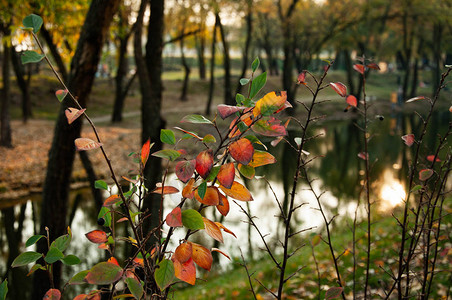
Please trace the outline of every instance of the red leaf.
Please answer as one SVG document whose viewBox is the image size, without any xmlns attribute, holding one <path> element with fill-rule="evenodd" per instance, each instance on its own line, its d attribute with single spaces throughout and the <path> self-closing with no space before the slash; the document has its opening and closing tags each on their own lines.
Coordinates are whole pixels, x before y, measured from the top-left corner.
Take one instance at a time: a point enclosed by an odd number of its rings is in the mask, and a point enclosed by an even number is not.
<svg viewBox="0 0 452 300">
<path fill-rule="evenodd" d="M 433 174 L 433 170 L 431 169 L 422 169 L 419 173 L 419 180 L 424 181 L 428 180 Z"/>
<path fill-rule="evenodd" d="M 305 79 L 306 81 L 306 71 L 301 72 L 298 76 L 297 80 L 297 84 L 306 84 Z"/>
<path fill-rule="evenodd" d="M 181 161 L 176 164 L 175 168 L 175 172 L 178 179 L 185 183 L 187 183 L 193 175 L 195 168 L 196 164 L 196 160 L 191 160 L 187 161 Z"/>
<path fill-rule="evenodd" d="M 196 161 L 195 168 L 199 175 L 204 179 L 207 177 L 213 165 L 213 152 L 210 148 L 198 154 L 197 158 L 196 156 Z"/>
<path fill-rule="evenodd" d="M 84 235 L 93 243 L 101 244 L 107 242 L 108 238 L 107 239 L 107 235 L 104 231 L 98 230 L 94 230 Z"/>
<path fill-rule="evenodd" d="M 46 293 L 43 298 L 43 300 L 59 300 L 61 297 L 61 292 L 57 289 L 49 289 Z"/>
<path fill-rule="evenodd" d="M 360 152 L 359 154 L 358 152 L 358 157 L 364 160 L 368 160 L 369 158 L 369 154 L 364 152 Z"/>
<path fill-rule="evenodd" d="M 211 253 L 208 249 L 200 245 L 195 243 L 191 243 L 193 252 L 192 254 L 192 258 L 197 265 L 206 270 L 210 271 L 213 260 Z"/>
<path fill-rule="evenodd" d="M 221 118 L 224 119 L 228 117 L 236 112 L 240 111 L 246 108 L 246 107 L 231 106 L 222 104 L 221 104 L 217 106 L 218 111 Z"/>
<path fill-rule="evenodd" d="M 70 107 L 65 110 L 65 114 L 68 121 L 68 124 L 71 124 L 78 118 L 87 110 L 85 109 L 83 109 L 79 110 L 75 108 Z"/>
<path fill-rule="evenodd" d="M 427 158 L 428 161 L 433 162 L 435 160 L 435 163 L 436 162 L 440 162 L 441 160 L 437 157 L 436 156 L 436 160 L 435 158 L 435 155 L 428 155 Z"/>
<path fill-rule="evenodd" d="M 190 258 L 189 260 L 183 263 L 180 262 L 176 260 L 173 261 L 174 264 L 175 276 L 177 278 L 192 285 L 194 285 L 196 281 L 196 268 L 193 259 Z"/>
<path fill-rule="evenodd" d="M 189 243 L 181 243 L 176 249 L 174 253 L 173 258 L 181 263 L 184 263 L 191 259 L 192 255 L 192 245 Z"/>
<path fill-rule="evenodd" d="M 335 82 L 337 83 L 330 82 L 330 87 L 337 93 L 342 97 L 346 97 L 347 93 L 347 88 L 344 84 L 340 82 Z"/>
<path fill-rule="evenodd" d="M 141 151 L 141 161 L 143 166 L 145 166 L 149 156 L 151 147 L 150 143 L 150 139 L 148 139 L 143 145 Z"/>
<path fill-rule="evenodd" d="M 121 200 L 120 196 L 115 194 L 110 196 L 104 201 L 103 206 L 111 206 L 120 201 L 121 201 Z"/>
<path fill-rule="evenodd" d="M 214 187 L 210 186 L 212 187 L 207 187 L 206 192 L 203 199 L 202 200 L 198 193 L 198 189 L 196 189 L 195 194 L 195 199 L 201 203 L 207 205 L 211 206 L 215 206 L 219 204 L 219 196 L 218 189 L 215 187 Z"/>
<path fill-rule="evenodd" d="M 353 64 L 353 69 L 361 74 L 364 74 L 365 70 L 365 69 L 364 65 L 360 64 L 355 64 L 354 66 Z"/>
<path fill-rule="evenodd" d="M 203 217 L 206 233 L 211 237 L 216 240 L 222 243 L 224 242 L 222 233 L 220 229 L 216 224 L 216 223 L 208 219 Z"/>
<path fill-rule="evenodd" d="M 378 64 L 374 63 L 370 63 L 366 65 L 366 67 L 376 70 L 380 70 L 380 68 Z"/>
<path fill-rule="evenodd" d="M 101 262 L 92 267 L 87 275 L 85 279 L 89 284 L 104 285 L 110 284 L 119 280 L 123 274 L 123 270 L 119 267 L 113 263 L 107 262 Z"/>
<path fill-rule="evenodd" d="M 263 118 L 258 121 L 251 127 L 254 132 L 265 136 L 269 136 L 276 137 L 288 135 L 285 126 L 281 125 L 281 121 L 273 117 L 265 117 L 267 118 Z"/>
<path fill-rule="evenodd" d="M 163 188 L 161 187 L 157 187 L 151 192 L 153 193 L 166 195 L 167 194 L 174 194 L 179 192 L 180 191 L 176 188 L 172 186 L 164 186 Z"/>
<path fill-rule="evenodd" d="M 407 134 L 409 135 L 405 135 L 401 137 L 404 142 L 407 146 L 411 147 L 415 141 L 415 139 L 414 134 Z"/>
<path fill-rule="evenodd" d="M 228 189 L 220 185 L 220 189 L 228 196 L 237 200 L 242 201 L 253 201 L 252 195 L 251 194 L 246 187 L 239 183 L 235 181 L 234 182 L 230 189 Z"/>
<path fill-rule="evenodd" d="M 251 160 L 253 156 L 254 152 L 254 148 L 252 144 L 248 139 L 244 138 L 242 138 L 232 143 L 229 147 L 229 151 L 232 157 L 238 162 L 244 165 L 247 165 Z"/>
<path fill-rule="evenodd" d="M 102 146 L 102 144 L 94 141 L 88 138 L 77 138 L 74 142 L 77 150 L 80 151 L 84 151 L 96 149 Z"/>
<path fill-rule="evenodd" d="M 325 300 L 329 300 L 339 298 L 343 291 L 343 288 L 341 287 L 333 287 L 329 289 L 326 292 L 325 296 Z"/>
<path fill-rule="evenodd" d="M 233 181 L 234 183 L 235 171 L 234 164 L 231 162 L 220 167 L 220 169 L 217 175 L 217 178 L 220 184 L 227 188 L 231 188 Z"/>
<path fill-rule="evenodd" d="M 230 209 L 229 202 L 226 196 L 219 192 L 219 196 L 220 200 L 218 205 L 216 207 L 220 213 L 224 216 L 228 216 L 227 215 Z"/>
<path fill-rule="evenodd" d="M 171 227 L 179 227 L 183 226 L 182 221 L 181 208 L 179 207 L 175 207 L 167 216 L 165 220 L 166 220 L 167 225 Z"/>
<path fill-rule="evenodd" d="M 108 260 L 109 263 L 112 263 L 118 266 L 120 266 L 116 258 L 112 256 L 112 258 L 111 256 Z"/>
<path fill-rule="evenodd" d="M 348 104 L 354 107 L 357 107 L 357 99 L 356 97 L 352 95 L 348 95 L 346 98 L 346 100 L 347 104 Z"/>
</svg>

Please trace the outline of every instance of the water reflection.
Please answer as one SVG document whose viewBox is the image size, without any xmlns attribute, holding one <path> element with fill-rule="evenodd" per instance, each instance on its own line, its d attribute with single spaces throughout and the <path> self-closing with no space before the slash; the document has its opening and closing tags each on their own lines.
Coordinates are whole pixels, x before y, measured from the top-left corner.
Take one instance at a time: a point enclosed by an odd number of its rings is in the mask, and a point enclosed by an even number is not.
<svg viewBox="0 0 452 300">
<path fill-rule="evenodd" d="M 313 139 L 306 144 L 306 150 L 310 153 L 309 157 L 320 157 L 309 164 L 309 171 L 312 178 L 317 178 L 312 185 L 318 193 L 325 191 L 321 199 L 328 216 L 353 217 L 364 178 L 364 161 L 356 157 L 363 147 L 362 133 L 356 125 L 357 119 L 347 121 L 325 122 L 311 129 L 310 136 L 322 134 L 319 138 Z M 405 196 L 405 185 L 409 162 L 413 156 L 413 149 L 404 145 L 400 137 L 408 133 L 418 133 L 422 121 L 413 116 L 392 115 L 382 121 L 375 119 L 370 124 L 369 158 L 372 166 L 371 173 L 372 200 L 378 205 L 380 210 L 392 210 Z M 240 203 L 244 209 L 249 209 L 249 214 L 260 217 L 254 220 L 271 244 L 276 245 L 281 231 L 280 213 L 274 198 L 278 199 L 286 210 L 296 165 L 296 153 L 288 144 L 281 143 L 275 148 L 269 148 L 270 152 L 277 157 L 278 164 L 260 167 L 256 171 L 256 175 L 267 177 L 276 195 L 270 191 L 265 180 L 254 180 L 246 183 L 252 192 L 255 200 L 248 206 L 244 203 Z M 18 200 L 16 206 L 1 204 L 2 226 L 0 231 L 1 253 L 0 276 L 9 276 L 11 299 L 24 299 L 29 288 L 23 288 L 32 281 L 25 278 L 25 268 L 7 270 L 7 265 L 23 250 L 23 245 L 28 237 L 36 233 L 35 216 L 39 216 L 39 208 L 38 197 L 27 197 Z M 79 271 L 87 269 L 104 258 L 105 251 L 99 249 L 85 238 L 84 234 L 100 227 L 97 223 L 97 212 L 90 189 L 76 190 L 71 195 L 72 211 L 68 217 L 73 234 L 73 241 L 67 252 L 79 256 L 83 264 L 64 269 L 64 282 Z M 240 249 L 246 254 L 262 246 L 260 239 L 244 220 L 245 216 L 236 205 L 232 204 L 230 214 L 221 222 L 236 234 L 237 239 L 228 234 L 224 233 L 224 244 L 219 247 L 232 256 L 240 256 Z M 315 197 L 302 183 L 297 192 L 297 205 L 304 205 L 296 212 L 294 226 L 300 229 L 314 227 L 321 230 L 322 222 Z M 438 143 L 437 134 L 443 134 L 451 115 L 436 113 L 425 141 L 429 149 Z M 220 222 L 220 215 L 212 210 L 206 210 L 207 217 Z M 194 237 L 204 243 L 211 240 L 201 230 Z M 117 258 L 126 257 L 130 250 L 124 247 L 118 249 Z M 165 208 L 165 216 L 175 206 L 168 196 Z M 119 235 L 128 236 L 125 227 L 118 227 Z M 220 264 L 227 266 L 230 262 L 220 254 Z M 289 135 L 293 143 L 293 138 L 300 135 L 297 131 L 290 130 Z M 179 234 L 174 240 L 176 244 L 184 235 L 182 230 L 178 230 Z M 425 147 L 422 151 L 422 158 L 430 154 Z M 70 287 L 81 290 L 87 287 Z"/>
</svg>

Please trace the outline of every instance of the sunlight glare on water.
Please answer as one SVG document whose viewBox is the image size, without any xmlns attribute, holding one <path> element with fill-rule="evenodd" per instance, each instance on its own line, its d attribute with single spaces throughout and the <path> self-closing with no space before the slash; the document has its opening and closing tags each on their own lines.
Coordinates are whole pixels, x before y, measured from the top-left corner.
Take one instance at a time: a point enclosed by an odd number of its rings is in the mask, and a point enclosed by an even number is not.
<svg viewBox="0 0 452 300">
<path fill-rule="evenodd" d="M 380 198 L 381 202 L 379 206 L 381 210 L 388 210 L 393 208 L 397 206 L 402 203 L 406 196 L 406 193 L 402 184 L 399 180 L 395 179 L 393 175 L 390 170 L 386 170 L 383 177 L 384 179 L 380 192 Z"/>
</svg>

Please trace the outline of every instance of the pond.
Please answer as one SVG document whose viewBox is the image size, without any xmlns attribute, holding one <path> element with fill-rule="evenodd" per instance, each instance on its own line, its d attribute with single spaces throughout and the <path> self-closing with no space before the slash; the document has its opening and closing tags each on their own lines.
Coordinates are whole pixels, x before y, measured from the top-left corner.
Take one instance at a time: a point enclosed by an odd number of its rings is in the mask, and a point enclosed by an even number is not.
<svg viewBox="0 0 452 300">
<path fill-rule="evenodd" d="M 315 158 L 309 165 L 309 173 L 313 182 L 313 186 L 317 193 L 324 192 L 321 199 L 329 218 L 337 214 L 339 218 L 349 217 L 353 218 L 364 181 L 364 161 L 357 156 L 363 147 L 363 134 L 353 120 L 319 122 L 310 132 L 311 136 L 317 135 L 319 137 L 308 142 L 305 149 L 309 152 L 308 158 Z M 372 166 L 371 173 L 372 199 L 381 213 L 389 213 L 402 202 L 406 192 L 404 188 L 412 149 L 403 144 L 401 136 L 410 132 L 418 132 L 422 123 L 413 115 L 394 114 L 373 119 L 370 125 L 369 160 Z M 253 194 L 254 201 L 249 203 L 239 203 L 241 207 L 257 218 L 254 220 L 270 245 L 275 245 L 282 231 L 276 197 L 284 208 L 292 184 L 296 162 L 296 152 L 284 142 L 268 149 L 278 160 L 277 164 L 259 167 L 255 173 L 260 179 L 245 182 Z M 64 270 L 65 281 L 79 271 L 84 270 L 105 259 L 103 252 L 85 238 L 84 234 L 100 227 L 97 223 L 97 213 L 89 188 L 74 190 L 71 194 L 71 205 L 76 208 L 67 216 L 73 233 L 73 241 L 67 253 L 78 255 L 83 263 Z M 1 251 L 0 276 L 6 274 L 8 257 L 17 255 L 19 251 L 24 251 L 23 245 L 28 237 L 36 233 L 36 226 L 33 221 L 39 216 L 40 194 L 14 200 L 8 207 L 2 206 L 2 226 L 0 232 Z M 250 229 L 245 216 L 237 205 L 232 204 L 230 214 L 221 222 L 237 236 L 224 234 L 224 244 L 218 247 L 233 257 L 240 256 L 241 251 L 248 256 L 252 253 L 256 259 L 260 254 L 256 249 L 263 244 L 254 229 Z M 295 215 L 294 226 L 299 229 L 308 229 L 307 234 L 322 230 L 323 221 L 319 211 L 316 199 L 305 183 L 297 191 L 296 200 L 298 205 L 302 205 Z M 437 135 L 445 131 L 450 120 L 450 113 L 436 113 L 425 142 L 431 149 L 438 141 Z M 26 295 L 32 280 L 24 278 L 20 285 L 21 291 L 14 291 L 17 285 L 10 285 L 10 295 Z M 220 255 L 220 268 L 227 269 L 230 264 L 229 260 Z M 175 206 L 167 196 L 164 216 Z M 193 237 L 197 240 L 203 240 L 203 244 L 207 246 L 205 234 L 200 232 Z M 213 217 L 211 209 L 205 212 L 209 218 L 219 220 L 219 214 Z M 293 138 L 299 135 L 295 129 L 290 129 L 288 135 Z M 124 255 L 129 250 L 125 249 L 118 256 Z M 23 276 L 26 272 L 25 268 L 20 268 Z M 363 214 L 363 209 L 358 209 L 358 215 Z M 422 155 L 426 156 L 432 154 L 424 151 Z M 124 227 L 119 229 L 125 235 Z"/>
</svg>

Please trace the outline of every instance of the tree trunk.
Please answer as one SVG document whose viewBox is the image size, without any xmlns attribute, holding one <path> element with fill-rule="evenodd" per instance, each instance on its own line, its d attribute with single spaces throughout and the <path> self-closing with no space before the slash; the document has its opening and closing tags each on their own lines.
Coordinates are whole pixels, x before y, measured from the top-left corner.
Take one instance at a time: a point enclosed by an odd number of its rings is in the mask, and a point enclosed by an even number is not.
<svg viewBox="0 0 452 300">
<path fill-rule="evenodd" d="M 215 22 L 213 30 L 213 34 L 211 48 L 211 54 L 210 75 L 210 80 L 208 98 L 206 106 L 205 113 L 207 116 L 210 115 L 210 109 L 213 98 L 214 86 L 215 80 L 214 76 L 215 64 L 216 40 L 217 28 L 217 23 Z"/>
<path fill-rule="evenodd" d="M 196 39 L 198 60 L 199 75 L 200 79 L 206 79 L 206 73 L 205 58 L 204 54 L 205 50 L 205 38 L 203 30 L 201 30 L 201 32 Z"/>
<path fill-rule="evenodd" d="M 29 65 L 23 66 L 20 61 L 19 54 L 15 51 L 14 47 L 11 47 L 11 58 L 17 81 L 17 83 L 21 91 L 22 95 L 22 113 L 23 123 L 27 123 L 28 119 L 32 116 L 32 106 L 30 97 L 30 93 L 29 89 L 30 85 L 31 74 L 29 74 L 28 79 L 25 79 L 25 67 L 29 67 Z"/>
<path fill-rule="evenodd" d="M 12 148 L 12 135 L 10 121 L 10 114 L 9 110 L 10 102 L 10 57 L 11 52 L 10 47 L 6 41 L 3 44 L 3 49 L 4 49 L 2 66 L 3 86 L 3 96 L 1 100 L 0 127 L 0 146 Z"/>
<path fill-rule="evenodd" d="M 433 29 L 433 42 L 432 47 L 433 57 L 432 80 L 432 95 L 434 95 L 439 86 L 441 75 L 440 63 L 441 59 L 441 40 L 443 29 L 443 28 L 439 22 L 438 22 L 434 24 Z"/>
<path fill-rule="evenodd" d="M 220 17 L 219 12 L 215 14 L 217 26 L 219 27 L 220 33 L 221 38 L 223 46 L 223 59 L 224 73 L 225 71 L 224 78 L 224 103 L 228 105 L 236 105 L 233 96 L 232 98 L 231 84 L 230 63 L 229 46 L 226 40 L 226 36 L 223 25 L 222 25 Z"/>
<path fill-rule="evenodd" d="M 253 2 L 254 1 L 251 0 L 247 1 L 248 5 L 248 8 L 246 18 L 246 38 L 245 47 L 243 51 L 242 66 L 241 74 L 239 78 L 239 82 L 237 83 L 236 94 L 241 92 L 242 86 L 240 83 L 240 78 L 241 78 L 245 77 L 249 62 L 248 60 L 250 44 L 251 44 L 252 28 L 252 6 Z"/>
<path fill-rule="evenodd" d="M 41 35 L 44 39 L 46 42 L 47 46 L 48 46 L 53 58 L 54 58 L 55 62 L 58 67 L 59 72 L 64 80 L 67 81 L 68 79 L 67 69 L 57 48 L 57 47 L 54 42 L 53 39 L 52 35 L 47 30 L 45 26 L 45 24 L 44 23 L 40 30 Z"/>
<path fill-rule="evenodd" d="M 142 130 L 141 139 L 143 143 L 149 139 L 155 143 L 152 150 L 155 151 L 162 149 L 162 143 L 160 140 L 160 131 L 165 127 L 165 123 L 160 114 L 161 110 L 162 94 L 163 87 L 161 78 L 162 68 L 163 33 L 164 25 L 164 0 L 150 0 L 151 12 L 149 19 L 148 36 L 146 47 L 145 64 L 149 78 L 147 85 L 149 88 L 149 92 L 142 96 Z M 143 202 L 143 211 L 147 211 L 152 215 L 147 218 L 143 224 L 143 232 L 147 232 L 153 228 L 157 227 L 161 219 L 162 211 L 160 211 L 160 204 L 161 196 L 153 193 L 149 193 Z M 144 172 L 146 187 L 150 190 L 154 189 L 157 183 L 161 181 L 162 174 L 161 159 L 156 157 L 150 156 L 145 167 Z M 159 235 L 154 238 L 159 239 Z M 156 240 L 150 240 L 151 243 Z"/>
<path fill-rule="evenodd" d="M 68 125 L 64 112 L 65 108 L 62 104 L 55 128 L 53 140 L 49 156 L 46 178 L 44 184 L 43 198 L 41 212 L 41 226 L 40 233 L 45 235 L 45 227 L 49 227 L 51 240 L 66 233 L 66 222 L 69 188 L 70 190 L 70 181 L 75 153 L 74 140 L 80 136 L 81 126 L 81 120 Z M 71 64 L 71 72 L 69 76 L 68 88 L 77 97 L 81 107 L 86 107 L 99 61 L 102 47 L 112 19 L 119 6 L 119 0 L 93 0 L 91 4 L 82 28 L 76 51 Z M 34 278 L 33 299 L 41 299 L 50 286 L 46 274 L 42 272 L 36 272 Z M 61 264 L 55 263 L 53 268 L 55 288 L 59 288 L 61 283 Z M 38 243 L 38 251 L 43 252 L 47 251 L 46 243 Z M 71 99 L 66 98 L 66 105 Z"/>
<path fill-rule="evenodd" d="M 115 79 L 116 87 L 114 106 L 112 117 L 112 123 L 118 123 L 122 121 L 122 114 L 124 103 L 126 96 L 124 92 L 124 81 L 127 75 L 128 70 L 127 53 L 127 48 L 129 36 L 119 38 L 120 39 L 119 54 L 117 71 Z"/>
<path fill-rule="evenodd" d="M 188 64 L 187 63 L 184 52 L 184 29 L 182 29 L 180 42 L 181 54 L 181 60 L 184 70 L 184 78 L 180 99 L 182 101 L 187 101 L 187 97 L 188 85 L 189 77 L 191 70 Z"/>
</svg>

